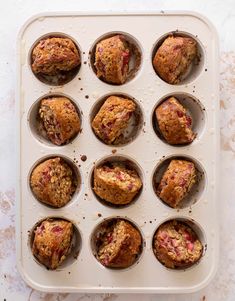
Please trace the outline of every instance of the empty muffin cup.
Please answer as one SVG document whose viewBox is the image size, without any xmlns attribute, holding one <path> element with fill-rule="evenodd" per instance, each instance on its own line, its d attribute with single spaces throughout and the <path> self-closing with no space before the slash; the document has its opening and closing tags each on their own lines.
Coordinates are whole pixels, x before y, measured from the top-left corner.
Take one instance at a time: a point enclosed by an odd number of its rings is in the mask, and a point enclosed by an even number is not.
<svg viewBox="0 0 235 301">
<path fill-rule="evenodd" d="M 90 116 L 90 120 L 92 129 L 97 138 L 104 143 L 108 145 L 122 146 L 133 141 L 138 135 L 143 125 L 143 116 L 142 111 L 139 105 L 136 100 L 127 95 L 116 93 L 118 94 L 112 94 L 106 95 L 97 101 L 93 107 Z"/>
<path fill-rule="evenodd" d="M 200 42 L 196 37 L 188 33 L 177 31 L 166 34 L 156 42 L 152 54 L 152 61 L 153 67 L 157 75 L 164 81 L 169 84 L 175 85 L 178 84 L 185 84 L 191 82 L 198 76 L 202 69 L 204 64 L 204 52 Z"/>
<path fill-rule="evenodd" d="M 91 186 L 95 196 L 103 205 L 111 206 L 115 208 L 121 208 L 130 204 L 137 200 L 142 190 L 143 182 L 142 177 L 142 173 L 139 166 L 129 158 L 122 156 L 111 156 L 102 160 L 96 164 L 93 170 L 91 177 Z"/>
<path fill-rule="evenodd" d="M 60 33 L 50 33 L 39 38 L 34 44 L 30 52 L 30 57 L 29 61 L 33 74 L 42 82 L 46 84 L 54 86 L 63 85 L 71 81 L 77 74 L 80 68 L 81 62 L 81 53 L 77 43 L 70 36 Z"/>
<path fill-rule="evenodd" d="M 206 250 L 205 237 L 200 227 L 193 221 L 187 219 L 181 218 L 177 218 L 175 219 L 167 220 L 158 227 L 154 234 L 152 242 L 152 246 L 154 254 L 160 263 L 167 268 L 179 270 L 183 270 L 193 266 L 198 263 Z"/>
<path fill-rule="evenodd" d="M 184 208 L 189 207 L 196 203 L 200 199 L 203 192 L 206 186 L 206 179 L 205 172 L 203 168 L 199 162 L 195 159 L 184 156 L 172 156 L 167 158 L 163 158 L 157 166 L 154 172 L 152 182 L 154 191 L 157 196 L 164 204 L 173 208 Z"/>
<path fill-rule="evenodd" d="M 141 49 L 136 39 L 130 35 L 126 33 L 118 32 L 113 32 L 104 35 L 97 40 L 92 47 L 90 53 L 90 60 L 92 68 L 97 77 L 101 80 L 109 84 L 120 85 L 126 83 L 136 76 L 136 74 L 140 67 L 141 61 Z"/>
<path fill-rule="evenodd" d="M 174 146 L 183 146 L 192 143 L 196 139 L 198 140 L 201 136 L 205 127 L 205 122 L 206 118 L 205 113 L 205 109 L 201 103 L 196 98 L 189 94 L 185 93 L 176 92 L 176 93 L 165 96 L 160 100 L 154 109 L 152 115 L 152 122 L 153 128 L 158 137 L 164 142 Z"/>
<path fill-rule="evenodd" d="M 100 223 L 94 230 L 91 236 L 91 246 L 93 254 L 98 261 L 106 268 L 121 269 L 127 268 L 131 266 L 137 262 L 142 252 L 143 248 L 143 239 L 141 233 L 135 225 L 130 221 L 120 217 L 115 218 L 109 218 Z"/>
<path fill-rule="evenodd" d="M 78 229 L 73 223 L 66 219 L 59 217 L 49 217 L 45 219 L 38 222 L 33 228 L 30 233 L 29 238 L 29 245 L 32 253 L 36 261 L 40 264 L 44 266 L 48 269 L 52 270 L 65 268 L 73 263 L 77 259 L 81 246 L 81 236 Z"/>
<path fill-rule="evenodd" d="M 68 158 L 60 156 L 52 156 L 39 160 L 33 167 L 30 173 L 29 180 L 29 184 L 32 192 L 36 199 L 42 203 L 51 207 L 55 208 L 59 208 L 63 207 L 69 203 L 74 196 L 79 191 L 81 183 L 81 177 L 79 172 L 75 164 L 71 162 Z"/>
</svg>

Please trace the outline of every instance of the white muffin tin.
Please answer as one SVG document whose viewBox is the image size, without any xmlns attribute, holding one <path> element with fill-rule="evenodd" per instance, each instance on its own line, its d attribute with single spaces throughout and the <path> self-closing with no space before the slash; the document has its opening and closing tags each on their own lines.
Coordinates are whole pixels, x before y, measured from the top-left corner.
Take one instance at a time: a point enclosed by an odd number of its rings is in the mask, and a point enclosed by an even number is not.
<svg viewBox="0 0 235 301">
<path fill-rule="evenodd" d="M 55 13 L 38 15 L 29 20 L 22 28 L 18 38 L 17 129 L 17 145 L 19 153 L 18 159 L 17 182 L 17 255 L 18 267 L 25 281 L 35 289 L 46 291 L 69 292 L 108 292 L 183 293 L 196 291 L 207 285 L 215 273 L 218 259 L 218 219 L 217 215 L 218 177 L 219 108 L 218 103 L 218 43 L 216 31 L 209 21 L 202 16 L 191 12 L 165 12 L 124 13 L 87 13 Z M 145 243 L 138 263 L 129 268 L 121 270 L 114 270 L 103 267 L 92 254 L 91 245 L 91 233 L 104 218 L 118 216 L 127 217 L 140 229 Z M 105 94 L 126 94 L 135 98 L 143 113 L 143 126 L 136 138 L 129 144 L 119 147 L 104 145 L 94 134 L 90 125 L 90 116 L 95 105 Z M 135 162 L 139 168 L 143 181 L 143 189 L 137 200 L 127 207 L 117 209 L 106 206 L 99 202 L 92 191 L 90 182 L 94 164 L 109 156 L 124 156 Z M 65 34 L 73 38 L 80 48 L 82 62 L 80 70 L 73 80 L 62 86 L 49 86 L 39 81 L 32 72 L 30 66 L 30 52 L 35 42 L 43 36 L 57 33 Z M 96 77 L 90 65 L 89 54 L 93 45 L 101 37 L 118 31 L 131 36 L 137 41 L 142 53 L 141 66 L 135 77 L 125 84 L 117 86 L 104 83 Z M 43 158 L 60 155 L 75 162 L 81 176 L 81 187 L 69 204 L 60 209 L 49 208 L 36 200 L 29 187 L 29 177 L 33 166 Z M 47 217 L 63 217 L 73 222 L 80 234 L 80 251 L 76 260 L 71 258 L 56 271 L 49 271 L 37 262 L 31 252 L 29 244 L 29 233 L 37 222 Z M 152 239 L 155 231 L 160 224 L 171 218 L 185 219 L 194 222 L 194 227 L 204 245 L 204 254 L 199 263 L 185 270 L 171 270 L 166 268 L 155 258 L 152 248 Z M 152 178 L 157 166 L 165 159 L 172 156 L 192 158 L 204 172 L 203 180 L 194 196 L 194 200 L 182 209 L 176 210 L 164 205 L 155 194 L 152 184 Z M 69 144 L 61 147 L 55 146 L 34 134 L 35 110 L 39 99 L 51 93 L 68 95 L 82 111 L 82 132 Z M 152 66 L 152 52 L 158 40 L 168 33 L 177 31 L 191 35 L 199 42 L 202 53 L 200 64 L 182 85 L 170 85 L 161 80 L 156 74 Z M 180 95 L 184 94 L 191 95 L 197 101 L 189 105 L 199 135 L 192 144 L 187 146 L 171 146 L 160 140 L 153 129 L 152 116 L 155 107 L 166 95 Z M 86 161 L 81 160 L 82 155 L 88 156 Z M 202 112 L 198 109 L 201 104 Z"/>
</svg>

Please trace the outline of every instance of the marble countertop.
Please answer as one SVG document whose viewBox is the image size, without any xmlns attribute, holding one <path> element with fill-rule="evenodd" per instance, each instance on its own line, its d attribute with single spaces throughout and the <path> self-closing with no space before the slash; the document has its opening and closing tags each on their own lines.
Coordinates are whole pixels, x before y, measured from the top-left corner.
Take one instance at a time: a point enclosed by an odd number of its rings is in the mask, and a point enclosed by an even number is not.
<svg viewBox="0 0 235 301">
<path fill-rule="evenodd" d="M 230 229 L 235 229 L 235 210 L 234 193 L 231 186 L 235 184 L 235 59 L 235 0 L 199 0 L 195 1 L 181 0 L 143 0 L 127 1 L 101 0 L 97 1 L 61 0 L 54 1 L 42 0 L 9 0 L 0 4 L 0 34 L 1 38 L 0 57 L 0 84 L 1 88 L 0 101 L 0 126 L 2 130 L 0 136 L 0 162 L 1 166 L 0 173 L 0 300 L 16 301 L 86 301 L 90 300 L 117 301 L 128 300 L 139 301 L 147 300 L 178 301 L 234 301 L 235 283 L 235 236 L 230 234 Z M 221 111 L 220 118 L 221 144 L 220 158 L 221 162 L 220 179 L 220 222 L 221 236 L 220 259 L 218 273 L 209 286 L 201 291 L 190 295 L 146 295 L 134 294 L 130 295 L 102 294 L 59 294 L 43 293 L 33 290 L 24 283 L 16 268 L 15 247 L 15 161 L 14 133 L 15 129 L 15 99 L 14 95 L 16 71 L 15 53 L 16 37 L 19 29 L 26 19 L 37 13 L 47 11 L 75 11 L 104 10 L 108 11 L 123 10 L 147 10 L 192 10 L 206 15 L 214 24 L 218 30 L 220 41 L 220 107 Z"/>
</svg>

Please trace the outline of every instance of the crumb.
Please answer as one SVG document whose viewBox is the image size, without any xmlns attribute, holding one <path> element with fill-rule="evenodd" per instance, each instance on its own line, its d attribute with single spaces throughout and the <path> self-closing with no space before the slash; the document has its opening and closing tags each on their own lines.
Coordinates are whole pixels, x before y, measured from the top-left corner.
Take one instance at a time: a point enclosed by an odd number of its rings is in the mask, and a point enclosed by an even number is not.
<svg viewBox="0 0 235 301">
<path fill-rule="evenodd" d="M 85 54 L 85 52 L 82 53 Z"/>
<path fill-rule="evenodd" d="M 68 272 L 68 274 L 71 274 L 71 272 Z"/>
<path fill-rule="evenodd" d="M 88 196 L 87 192 L 86 194 L 85 192 L 85 196 Z"/>
<path fill-rule="evenodd" d="M 149 222 L 150 223 L 152 223 L 151 219 Z"/>
<path fill-rule="evenodd" d="M 82 154 L 81 159 L 84 163 L 87 159 L 87 156 L 86 155 L 83 155 Z"/>
<path fill-rule="evenodd" d="M 78 79 L 79 80 L 81 80 L 80 76 Z"/>
<path fill-rule="evenodd" d="M 88 99 L 89 97 L 89 95 L 85 95 L 85 98 Z"/>
<path fill-rule="evenodd" d="M 81 92 L 83 89 L 84 88 L 80 88 Z"/>
<path fill-rule="evenodd" d="M 84 64 L 87 64 L 86 60 L 85 62 L 84 60 Z"/>
<path fill-rule="evenodd" d="M 83 217 L 83 220 L 85 220 L 85 217 Z"/>
<path fill-rule="evenodd" d="M 114 154 L 118 151 L 115 149 L 113 149 L 112 152 Z"/>
<path fill-rule="evenodd" d="M 102 214 L 100 213 L 98 213 L 98 217 L 102 217 Z"/>
<path fill-rule="evenodd" d="M 207 72 L 207 68 L 206 67 L 205 72 Z"/>
</svg>

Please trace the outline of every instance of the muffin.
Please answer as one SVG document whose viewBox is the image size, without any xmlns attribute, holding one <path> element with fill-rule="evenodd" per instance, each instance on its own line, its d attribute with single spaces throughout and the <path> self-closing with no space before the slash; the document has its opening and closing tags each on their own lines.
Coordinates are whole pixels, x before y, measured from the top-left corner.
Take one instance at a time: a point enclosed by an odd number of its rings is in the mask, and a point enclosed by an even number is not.
<svg viewBox="0 0 235 301">
<path fill-rule="evenodd" d="M 73 227 L 72 223 L 64 220 L 58 219 L 47 219 L 39 224 L 34 232 L 34 235 L 32 247 L 32 253 L 43 265 L 49 269 L 56 269 L 64 261 L 71 251 L 72 245 L 73 231 Z"/>
<path fill-rule="evenodd" d="M 157 51 L 154 57 L 153 61 L 153 65 L 155 70 L 160 77 L 165 81 L 170 84 L 177 84 L 181 82 L 188 72 L 189 68 L 196 59 L 198 59 L 198 55 L 197 42 L 193 39 L 188 37 L 176 36 L 168 36 L 164 41 Z"/>
<path fill-rule="evenodd" d="M 192 187 L 196 182 L 196 169 L 194 163 L 186 160 L 181 160 L 173 159 L 170 163 L 161 180 L 157 188 L 157 194 L 160 198 L 162 200 L 171 207 L 176 208 L 180 205 L 182 201 L 190 191 Z"/>
<path fill-rule="evenodd" d="M 80 119 L 75 107 L 71 101 L 68 98 L 60 96 L 56 97 L 52 97 L 46 98 L 41 100 L 39 111 L 39 117 L 48 138 L 53 144 L 58 145 L 62 145 L 67 143 L 80 132 Z"/>
<path fill-rule="evenodd" d="M 77 48 L 72 40 L 68 38 L 55 37 L 51 37 L 40 40 L 38 44 L 34 48 L 32 52 L 32 62 L 31 64 L 32 70 L 35 74 L 54 75 L 72 70 L 73 69 L 80 65 L 81 61 L 79 52 Z"/>
<path fill-rule="evenodd" d="M 31 174 L 30 181 L 30 185 L 33 192 L 36 198 L 40 201 L 53 207 L 59 208 L 67 204 L 71 200 L 72 196 L 76 189 L 77 184 L 75 176 L 73 171 L 69 165 L 60 157 L 50 159 L 46 160 L 36 166 L 33 170 Z"/>
<path fill-rule="evenodd" d="M 194 230 L 186 224 L 182 222 L 176 220 L 172 220 L 166 222 L 160 226 L 154 236 L 153 243 L 153 247 L 154 253 L 158 260 L 164 265 L 169 268 L 175 269 L 180 268 L 186 268 L 191 266 L 197 262 L 201 258 L 203 250 L 203 246 Z"/>
<path fill-rule="evenodd" d="M 125 220 L 119 219 L 115 219 L 108 222 L 108 224 L 100 230 L 96 239 L 96 256 L 99 261 L 106 267 L 113 268 L 126 268 L 132 265 L 136 260 L 141 251 L 142 241 L 141 235 L 138 230 L 129 222 Z"/>
<path fill-rule="evenodd" d="M 128 126 L 130 119 L 136 108 L 136 104 L 132 100 L 116 96 L 109 96 L 106 100 L 94 118 L 92 122 L 92 127 L 95 133 L 104 143 L 109 144 L 118 144 L 123 136 L 124 132 Z"/>
<path fill-rule="evenodd" d="M 160 131 L 162 135 L 168 143 L 173 145 L 178 144 L 187 144 L 192 142 L 196 136 L 191 127 L 192 125 L 192 121 L 191 117 L 187 114 L 186 110 L 179 102 L 175 97 L 170 97 L 157 107 L 155 111 L 155 114 Z"/>
<path fill-rule="evenodd" d="M 96 45 L 95 56 L 95 61 L 94 66 L 96 70 L 97 77 L 102 79 L 103 81 L 114 84 L 123 84 L 127 80 L 129 68 L 129 64 L 131 53 L 128 43 L 125 39 L 123 35 L 116 35 L 109 38 L 102 40 Z"/>
<path fill-rule="evenodd" d="M 109 203 L 117 205 L 125 205 L 130 203 L 134 198 L 140 190 L 142 186 L 142 182 L 138 174 L 135 170 L 125 166 L 123 163 L 115 162 L 109 162 L 95 168 L 94 173 L 94 192 L 102 199 Z"/>
</svg>

